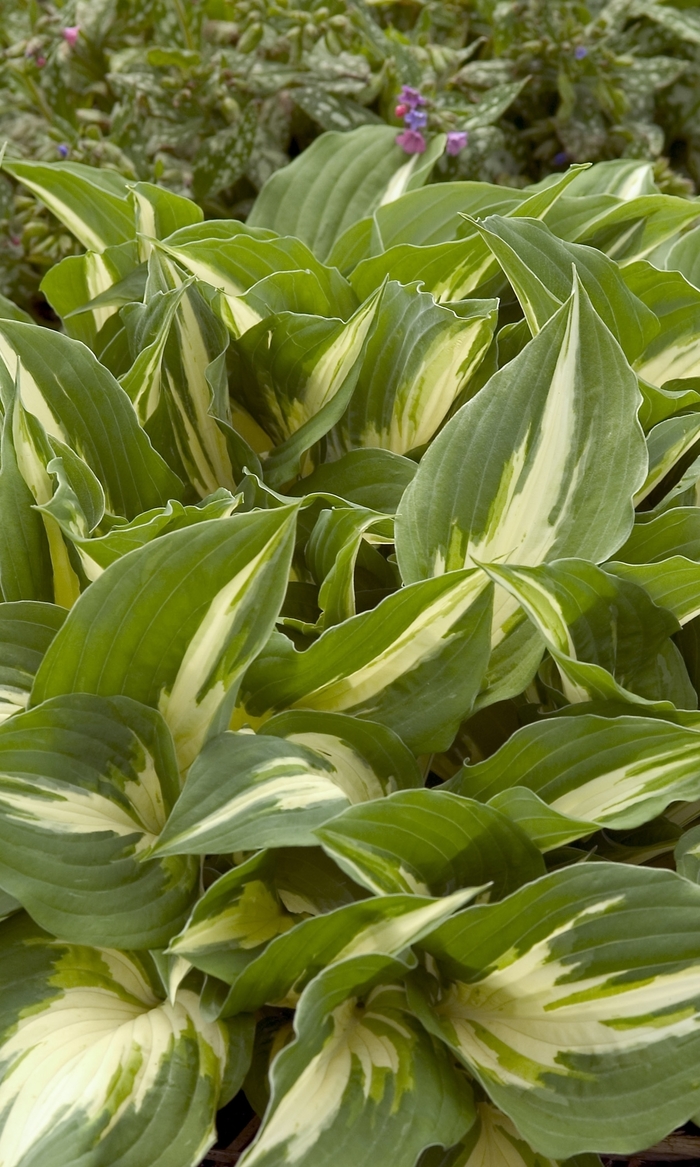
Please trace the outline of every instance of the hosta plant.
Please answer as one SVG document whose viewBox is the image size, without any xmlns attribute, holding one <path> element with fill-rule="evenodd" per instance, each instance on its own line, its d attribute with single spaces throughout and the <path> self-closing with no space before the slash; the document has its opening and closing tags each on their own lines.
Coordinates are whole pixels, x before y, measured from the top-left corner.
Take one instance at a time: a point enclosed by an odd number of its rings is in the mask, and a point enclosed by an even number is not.
<svg viewBox="0 0 700 1167">
<path fill-rule="evenodd" d="M 621 161 L 576 168 L 521 192 L 471 181 L 425 185 L 439 149 L 407 160 L 385 125 L 326 135 L 265 185 L 247 222 L 204 219 L 189 199 L 72 163 L 5 163 L 85 249 L 50 269 L 43 286 L 63 331 L 41 329 L 8 301 L 1 302 L 0 603 L 0 1001 L 0 1161 L 4 1167 L 196 1167 L 214 1141 L 216 1111 L 241 1088 L 263 1120 L 244 1167 L 554 1165 L 575 1156 L 636 1152 L 700 1113 L 700 636 L 700 204 L 657 191 L 649 162 Z"/>
</svg>

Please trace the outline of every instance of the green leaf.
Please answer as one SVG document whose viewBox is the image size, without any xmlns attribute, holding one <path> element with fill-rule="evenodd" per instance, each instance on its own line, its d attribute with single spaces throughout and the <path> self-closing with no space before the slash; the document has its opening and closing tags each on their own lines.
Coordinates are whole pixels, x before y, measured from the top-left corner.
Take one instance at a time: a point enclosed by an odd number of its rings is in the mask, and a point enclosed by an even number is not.
<svg viewBox="0 0 700 1167">
<path fill-rule="evenodd" d="M 48 647 L 67 616 L 66 610 L 53 604 L 34 601 L 18 601 L 0 604 L 0 721 L 23 709 L 27 704 L 35 675 Z"/>
<path fill-rule="evenodd" d="M 100 252 L 111 246 L 123 243 L 135 237 L 133 205 L 128 201 L 129 183 L 115 170 L 68 162 L 47 164 L 33 161 L 3 161 L 2 168 L 35 194 L 84 247 Z"/>
<path fill-rule="evenodd" d="M 644 500 L 696 443 L 700 438 L 700 413 L 691 413 L 668 418 L 655 425 L 646 437 L 649 457 L 649 466 L 646 479 L 634 496 L 636 505 Z"/>
<path fill-rule="evenodd" d="M 647 520 L 636 522 L 627 540 L 615 553 L 615 561 L 631 564 L 649 564 L 662 561 L 674 555 L 683 556 L 690 559 L 700 560 L 700 507 L 675 507 Z"/>
<path fill-rule="evenodd" d="M 374 893 L 411 892 L 422 895 L 445 895 L 464 885 L 490 884 L 490 898 L 500 898 L 521 885 L 544 874 L 544 865 L 538 850 L 516 826 L 490 807 L 437 790 L 400 791 L 387 798 L 351 807 L 314 832 L 325 850 L 350 877 Z"/>
<path fill-rule="evenodd" d="M 423 941 L 449 983 L 414 992 L 412 1001 L 424 1023 L 444 1039 L 535 1149 L 556 1159 L 602 1146 L 625 1155 L 652 1144 L 697 1110 L 698 985 L 700 976 L 699 889 L 672 872 L 598 862 L 561 870 L 517 891 L 502 903 L 466 909 Z"/>
<path fill-rule="evenodd" d="M 291 164 L 271 176 L 258 197 L 248 219 L 250 226 L 271 228 L 283 235 L 293 235 L 305 242 L 321 260 L 325 260 L 335 242 L 347 228 L 373 211 L 376 207 L 397 199 L 406 191 L 422 186 L 427 180 L 433 165 L 444 149 L 444 138 L 438 134 L 425 156 L 415 155 L 409 159 L 395 143 L 396 129 L 385 125 L 367 125 L 348 132 L 329 132 L 321 135 Z"/>
<path fill-rule="evenodd" d="M 403 578 L 409 582 L 478 562 L 533 564 L 574 554 L 597 560 L 608 558 L 632 528 L 632 494 L 642 483 L 647 463 L 642 432 L 635 417 L 640 398 L 636 382 L 619 348 L 577 282 L 572 296 L 516 358 L 493 376 L 486 386 L 451 419 L 428 450 L 402 499 L 397 517 L 397 555 Z"/>
<path fill-rule="evenodd" d="M 295 1018 L 295 1040 L 276 1058 L 272 1071 L 272 1098 L 259 1134 L 242 1161 L 247 1167 L 270 1167 L 274 1164 L 295 1163 L 302 1167 L 320 1167 L 366 1161 L 413 1167 L 420 1150 L 437 1138 L 449 1146 L 474 1122 L 474 1104 L 470 1086 L 452 1065 L 443 1045 L 425 1031 L 412 1013 L 403 986 L 395 981 L 406 970 L 399 961 L 364 955 L 324 971 L 303 994 Z"/>
<path fill-rule="evenodd" d="M 371 799 L 381 799 L 395 789 L 421 782 L 414 759 L 401 742 L 382 725 L 356 725 L 355 719 L 339 714 L 283 714 L 274 720 L 279 737 L 267 725 L 264 734 L 226 733 L 209 742 L 191 767 L 182 793 L 153 852 L 160 855 L 222 853 L 285 846 L 315 846 L 315 829 L 351 805 Z M 282 734 L 285 718 L 290 732 Z"/>
<path fill-rule="evenodd" d="M 682 708 L 697 708 L 697 698 L 670 634 L 678 630 L 678 623 L 669 611 L 656 607 L 640 585 L 612 575 L 581 559 L 572 559 L 534 568 L 488 565 L 484 570 L 519 602 L 546 641 L 548 649 L 560 669 L 565 697 L 574 702 L 598 697 L 636 701 L 670 701 Z"/>
<path fill-rule="evenodd" d="M 659 317 L 661 330 L 635 362 L 635 371 L 652 384 L 663 386 L 667 382 L 700 375 L 700 291 L 692 286 L 679 272 L 664 272 L 647 262 L 637 262 L 623 269 L 626 285 Z"/>
<path fill-rule="evenodd" d="M 274 637 L 246 676 L 241 697 L 247 713 L 256 719 L 283 708 L 312 709 L 347 713 L 378 722 L 394 730 L 415 753 L 448 748 L 460 722 L 470 711 L 488 657 L 492 594 L 481 572 L 461 571 L 408 587 L 382 601 L 377 607 L 328 630 L 306 650 L 299 653 L 285 636 Z"/>
<path fill-rule="evenodd" d="M 572 293 L 572 270 L 574 266 L 595 310 L 614 335 L 628 360 L 633 360 L 645 349 L 659 330 L 659 322 L 654 313 L 629 291 L 620 274 L 617 264 L 595 248 L 560 241 L 543 222 L 526 218 L 489 216 L 482 221 L 475 221 L 475 226 L 499 262 L 518 297 L 533 335 L 537 333 Z"/>
<path fill-rule="evenodd" d="M 62 319 L 64 329 L 69 336 L 88 345 L 98 356 L 102 356 L 108 334 L 121 331 L 118 315 L 119 308 L 123 305 L 143 298 L 146 280 L 146 269 L 140 258 L 137 241 L 131 240 L 101 250 L 90 250 L 79 256 L 68 256 L 49 269 L 41 282 L 41 290 L 55 311 Z"/>
<path fill-rule="evenodd" d="M 597 825 L 587 820 L 575 819 L 556 811 L 531 790 L 525 787 L 515 786 L 498 793 L 490 799 L 488 805 L 495 808 L 521 828 L 534 843 L 540 851 L 545 852 L 562 847 L 567 843 L 591 834 Z"/>
<path fill-rule="evenodd" d="M 138 1167 L 146 1161 L 154 1167 L 187 1167 L 199 1162 L 216 1138 L 214 1115 L 226 1083 L 228 1058 L 235 1068 L 250 1040 L 251 1025 L 247 1017 L 225 1024 L 204 1020 L 196 992 L 181 988 L 174 1004 L 162 1000 L 155 968 L 147 957 L 67 944 L 50 938 L 22 914 L 2 923 L 0 982 L 4 1004 L 0 1055 L 5 1071 L 0 1099 L 4 1120 L 0 1143 L 0 1155 L 6 1167 L 36 1167 L 48 1158 L 54 1167 L 72 1167 L 79 1162 L 123 1163 L 123 1167 Z"/>
<path fill-rule="evenodd" d="M 36 679 L 31 701 L 36 705 L 50 697 L 73 692 L 91 692 L 106 696 L 123 694 L 160 709 L 174 736 L 181 768 L 186 769 L 197 754 L 208 731 L 217 732 L 225 727 L 241 674 L 268 638 L 283 598 L 293 546 L 297 506 L 208 521 L 166 535 L 113 563 L 83 594 L 47 653 Z"/>
<path fill-rule="evenodd" d="M 0 590 L 5 601 L 54 601 L 54 583 L 50 549 L 42 516 L 34 509 L 35 499 L 20 470 L 15 442 L 15 431 L 21 454 L 23 446 L 22 437 L 14 421 L 19 410 L 16 402 L 12 399 L 7 403 L 2 425 L 2 435 L 0 447 L 0 509 L 3 519 L 0 523 Z"/>
<path fill-rule="evenodd" d="M 700 227 L 696 227 L 682 235 L 673 245 L 667 254 L 665 266 L 669 271 L 679 271 L 689 283 L 700 288 Z"/>
<path fill-rule="evenodd" d="M 404 491 L 416 473 L 416 462 L 386 450 L 375 448 L 353 450 L 343 455 L 336 461 L 318 466 L 312 473 L 295 484 L 290 491 L 291 495 L 301 495 L 330 493 L 338 496 L 359 507 L 364 507 L 389 514 L 395 514 Z"/>
<path fill-rule="evenodd" d="M 466 797 L 490 802 L 507 814 L 513 801 L 502 802 L 503 794 L 524 787 L 559 814 L 591 823 L 591 832 L 597 823 L 617 829 L 633 828 L 653 819 L 674 801 L 693 801 L 700 796 L 698 770 L 699 732 L 658 718 L 624 715 L 608 717 L 582 713 L 575 717 L 560 716 L 521 728 L 489 758 L 474 765 L 465 765 L 449 783 L 448 788 Z"/>
<path fill-rule="evenodd" d="M 42 926 L 73 942 L 104 944 L 125 949 L 162 946 L 183 926 L 196 895 L 198 865 L 191 859 L 142 861 L 142 853 L 157 838 L 179 793 L 178 772 L 171 737 L 159 714 L 124 697 L 108 700 L 84 694 L 55 698 L 0 725 L 0 834 L 2 845 L 0 880 Z"/>
<path fill-rule="evenodd" d="M 87 463 L 104 487 L 107 508 L 111 513 L 131 518 L 182 493 L 182 483 L 154 450 L 140 427 L 128 397 L 111 375 L 83 344 L 43 327 L 0 320 L 0 355 L 11 375 L 17 379 L 22 405 L 44 428 L 49 438 L 55 438 L 69 446 Z M 49 499 L 37 498 L 42 503 Z"/>
<path fill-rule="evenodd" d="M 477 1120 L 456 1148 L 446 1154 L 437 1150 L 428 1152 L 420 1159 L 418 1167 L 502 1167 L 507 1164 L 511 1167 L 559 1167 L 558 1162 L 533 1150 L 522 1137 L 512 1121 L 489 1102 L 479 1102 L 476 1106 Z M 584 1167 L 599 1167 L 600 1161 L 596 1156 L 576 1156 L 576 1167 L 583 1167 L 586 1159 L 591 1161 Z"/>
<path fill-rule="evenodd" d="M 657 606 L 664 608 L 671 612 L 682 626 L 700 613 L 700 563 L 681 556 L 673 556 L 668 559 L 651 564 L 627 564 L 614 562 L 606 565 L 606 570 L 611 574 L 642 587 Z"/>
</svg>

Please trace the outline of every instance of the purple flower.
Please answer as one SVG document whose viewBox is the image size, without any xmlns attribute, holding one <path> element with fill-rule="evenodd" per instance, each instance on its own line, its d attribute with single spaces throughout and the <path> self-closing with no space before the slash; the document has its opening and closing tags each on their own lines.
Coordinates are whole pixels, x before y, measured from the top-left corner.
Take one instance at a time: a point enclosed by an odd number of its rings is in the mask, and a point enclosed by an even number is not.
<svg viewBox="0 0 700 1167">
<path fill-rule="evenodd" d="M 419 131 L 407 129 L 396 137 L 396 143 L 408 154 L 420 154 L 424 152 L 426 148 L 426 142 L 423 134 Z"/>
<path fill-rule="evenodd" d="M 574 51 L 574 55 L 575 59 L 579 61 L 584 59 L 588 54 L 588 49 L 583 45 L 577 45 Z"/>
<path fill-rule="evenodd" d="M 61 158 L 65 158 L 70 154 L 70 149 L 68 145 L 64 143 L 57 145 L 58 154 Z"/>
<path fill-rule="evenodd" d="M 424 128 L 427 124 L 428 118 L 427 113 L 422 110 L 416 109 L 410 109 L 405 115 L 404 119 L 407 126 L 412 130 L 418 130 Z"/>
<path fill-rule="evenodd" d="M 418 90 L 410 86 L 403 86 L 398 98 L 399 102 L 404 104 L 414 109 L 418 106 L 422 106 L 427 103 L 426 98 L 422 96 Z"/>
<path fill-rule="evenodd" d="M 558 153 L 554 156 L 553 161 L 554 165 L 564 165 L 568 160 L 568 154 L 564 151 Z"/>
<path fill-rule="evenodd" d="M 446 152 L 450 155 L 457 155 L 467 145 L 468 139 L 468 134 L 464 131 L 452 131 L 447 134 Z"/>
<path fill-rule="evenodd" d="M 80 30 L 80 26 L 69 26 L 64 28 L 62 32 L 63 37 L 70 47 L 72 47 L 76 44 Z"/>
</svg>

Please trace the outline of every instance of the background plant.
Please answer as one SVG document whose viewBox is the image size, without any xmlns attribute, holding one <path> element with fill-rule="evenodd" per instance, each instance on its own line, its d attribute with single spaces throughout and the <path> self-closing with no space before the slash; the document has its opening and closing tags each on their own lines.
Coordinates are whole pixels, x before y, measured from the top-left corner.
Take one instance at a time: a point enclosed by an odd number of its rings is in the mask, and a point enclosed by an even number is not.
<svg viewBox="0 0 700 1167">
<path fill-rule="evenodd" d="M 445 156 L 434 171 L 434 179 L 471 178 L 520 186 L 573 162 L 627 156 L 655 159 L 661 188 L 684 194 L 697 179 L 698 24 L 693 8 L 639 0 L 585 5 L 563 2 L 422 4 L 304 3 L 296 7 L 259 0 L 208 0 L 204 3 L 119 0 L 68 0 L 64 3 L 8 1 L 3 7 L 0 130 L 11 154 L 51 161 L 59 157 L 114 169 L 131 179 L 152 181 L 198 201 L 208 215 L 245 217 L 264 181 L 324 130 L 345 130 L 381 119 L 399 125 L 394 109 L 401 85 L 417 87 L 429 98 L 430 132 L 469 132 L 469 146 L 454 157 Z M 2 226 L 0 291 L 40 314 L 45 308 L 36 288 L 44 271 L 75 246 L 34 198 L 6 181 L 0 191 Z"/>
</svg>

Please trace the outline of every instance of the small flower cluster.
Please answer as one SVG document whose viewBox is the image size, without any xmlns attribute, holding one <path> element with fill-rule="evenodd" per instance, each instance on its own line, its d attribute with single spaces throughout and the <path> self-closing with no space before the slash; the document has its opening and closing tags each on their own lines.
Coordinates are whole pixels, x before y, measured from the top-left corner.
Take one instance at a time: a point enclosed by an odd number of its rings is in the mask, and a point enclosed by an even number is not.
<svg viewBox="0 0 700 1167">
<path fill-rule="evenodd" d="M 395 142 L 408 154 L 421 154 L 425 151 L 427 143 L 423 132 L 427 126 L 428 116 L 425 107 L 428 101 L 416 88 L 405 85 L 401 90 L 395 110 L 396 117 L 402 117 L 407 128 L 398 135 Z M 452 131 L 447 134 L 446 152 L 451 155 L 456 155 L 467 145 L 468 133 L 461 131 Z"/>
</svg>

